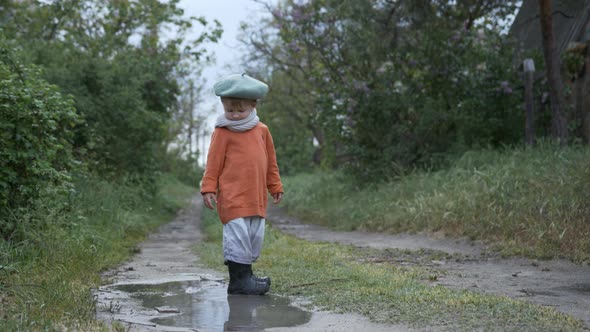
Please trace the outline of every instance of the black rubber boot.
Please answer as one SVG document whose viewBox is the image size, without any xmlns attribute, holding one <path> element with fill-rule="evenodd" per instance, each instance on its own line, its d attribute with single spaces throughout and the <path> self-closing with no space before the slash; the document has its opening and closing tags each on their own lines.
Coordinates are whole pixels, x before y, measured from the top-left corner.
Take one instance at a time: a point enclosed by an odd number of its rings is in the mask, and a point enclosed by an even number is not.
<svg viewBox="0 0 590 332">
<path fill-rule="evenodd" d="M 269 286 L 271 285 L 271 281 L 270 277 L 265 276 L 261 277 L 255 275 L 252 271 L 251 265 L 249 265 L 250 267 L 249 273 L 250 273 L 252 279 L 258 282 L 260 282 L 268 284 Z"/>
<path fill-rule="evenodd" d="M 227 290 L 228 294 L 260 295 L 263 295 L 268 292 L 270 287 L 268 284 L 255 281 L 251 276 L 251 265 L 247 264 L 242 264 L 231 261 L 227 261 L 230 277 L 230 282 Z"/>
</svg>

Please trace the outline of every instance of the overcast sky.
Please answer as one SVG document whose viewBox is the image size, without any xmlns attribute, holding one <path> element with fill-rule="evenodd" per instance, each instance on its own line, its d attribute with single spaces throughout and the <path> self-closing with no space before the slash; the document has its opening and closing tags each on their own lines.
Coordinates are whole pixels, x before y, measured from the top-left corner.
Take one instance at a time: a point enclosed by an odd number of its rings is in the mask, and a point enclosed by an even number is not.
<svg viewBox="0 0 590 332">
<path fill-rule="evenodd" d="M 219 78 L 230 74 L 243 72 L 243 68 L 240 65 L 241 49 L 238 40 L 240 23 L 249 20 L 255 20 L 265 13 L 261 5 L 251 0 L 181 0 L 179 6 L 184 9 L 186 17 L 195 16 L 204 16 L 209 23 L 216 19 L 220 22 L 224 31 L 221 40 L 216 44 L 208 44 L 210 53 L 214 54 L 216 61 L 205 68 L 203 75 L 206 80 L 206 87 L 203 92 L 203 102 L 198 111 L 202 114 L 202 112 L 211 112 L 212 108 L 216 110 L 210 115 L 208 127 L 212 130 L 215 117 L 223 111 L 219 99 L 214 94 L 212 86 Z M 205 140 L 200 142 L 199 150 L 208 150 L 210 130 Z M 201 164 L 203 163 L 202 154 L 199 159 Z M 278 0 L 271 0 L 275 4 Z"/>
<path fill-rule="evenodd" d="M 241 73 L 243 70 L 240 65 L 240 51 L 238 39 L 240 23 L 249 19 L 254 19 L 264 13 L 261 5 L 249 0 L 180 0 L 180 7 L 184 9 L 186 17 L 193 16 L 204 16 L 210 23 L 215 19 L 221 23 L 224 31 L 221 40 L 216 44 L 210 44 L 209 50 L 216 57 L 216 62 L 206 67 L 204 71 L 208 89 L 204 91 L 204 97 L 208 99 L 211 105 L 218 101 L 215 97 L 211 86 L 221 77 L 234 73 Z"/>
</svg>

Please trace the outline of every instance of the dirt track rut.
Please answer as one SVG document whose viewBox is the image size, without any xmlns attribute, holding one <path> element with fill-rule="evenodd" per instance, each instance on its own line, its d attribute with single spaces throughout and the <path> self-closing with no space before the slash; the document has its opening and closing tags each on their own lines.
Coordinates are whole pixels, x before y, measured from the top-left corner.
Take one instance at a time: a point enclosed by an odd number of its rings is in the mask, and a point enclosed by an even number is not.
<svg viewBox="0 0 590 332">
<path fill-rule="evenodd" d="M 368 248 L 378 249 L 376 260 L 380 262 L 388 261 L 394 264 L 407 265 L 418 264 L 429 267 L 436 271 L 437 278 L 432 283 L 458 289 L 467 289 L 492 294 L 502 295 L 554 308 L 583 321 L 586 328 L 590 330 L 590 266 L 577 265 L 565 260 L 555 260 L 539 261 L 520 257 L 505 259 L 490 253 L 485 246 L 464 240 L 434 239 L 426 236 L 409 234 L 392 235 L 362 232 L 346 232 L 334 231 L 317 225 L 307 224 L 296 218 L 288 216 L 279 207 L 270 207 L 267 218 L 273 226 L 288 234 L 310 241 L 331 242 Z M 407 254 L 407 250 L 418 250 L 415 255 Z M 435 252 L 444 252 L 450 255 L 441 255 Z"/>
</svg>

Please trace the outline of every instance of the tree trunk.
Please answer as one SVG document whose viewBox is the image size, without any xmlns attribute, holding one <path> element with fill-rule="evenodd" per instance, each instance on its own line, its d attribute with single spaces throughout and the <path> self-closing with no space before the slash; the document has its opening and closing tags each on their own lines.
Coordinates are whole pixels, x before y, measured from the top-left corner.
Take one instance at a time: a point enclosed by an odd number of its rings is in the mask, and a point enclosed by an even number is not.
<svg viewBox="0 0 590 332">
<path fill-rule="evenodd" d="M 192 143 L 193 131 L 195 126 L 194 119 L 194 103 L 195 99 L 194 94 L 194 84 L 191 80 L 189 87 L 190 91 L 189 93 L 189 97 L 188 118 L 188 131 L 187 135 L 188 143 L 188 159 L 191 160 L 193 156 L 193 150 Z"/>
<path fill-rule="evenodd" d="M 556 50 L 555 41 L 552 24 L 552 0 L 538 0 L 540 11 L 540 18 L 543 46 L 543 50 L 546 67 L 546 72 L 549 88 L 549 92 L 551 104 L 552 116 L 552 136 L 561 144 L 566 143 L 568 134 L 567 129 L 567 122 L 564 113 L 564 106 L 563 83 L 561 78 L 559 62 L 559 55 Z"/>
</svg>

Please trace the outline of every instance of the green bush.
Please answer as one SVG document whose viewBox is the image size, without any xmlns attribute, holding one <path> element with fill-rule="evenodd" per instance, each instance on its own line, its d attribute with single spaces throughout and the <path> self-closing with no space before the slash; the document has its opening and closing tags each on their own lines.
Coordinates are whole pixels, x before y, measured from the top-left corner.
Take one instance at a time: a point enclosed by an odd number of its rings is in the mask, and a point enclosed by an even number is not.
<svg viewBox="0 0 590 332">
<path fill-rule="evenodd" d="M 0 38 L 0 235 L 5 238 L 10 238 L 19 226 L 7 219 L 10 212 L 14 214 L 31 206 L 38 197 L 45 195 L 64 195 L 72 188 L 70 170 L 74 168 L 76 163 L 72 153 L 73 127 L 79 123 L 71 98 L 63 96 L 56 86 L 50 84 L 41 78 L 40 72 L 37 68 L 24 66 L 18 61 L 20 57 L 18 52 L 4 40 Z"/>
<path fill-rule="evenodd" d="M 415 167 L 438 168 L 445 165 L 451 155 L 458 154 L 470 149 L 482 147 L 497 147 L 520 142 L 523 136 L 523 113 L 520 109 L 523 92 L 514 89 L 519 80 L 512 62 L 514 51 L 510 44 L 495 32 L 487 31 L 483 36 L 477 31 L 457 31 L 439 30 L 423 34 L 419 42 L 421 46 L 398 54 L 366 83 L 368 88 L 350 92 L 357 104 L 351 115 L 353 120 L 347 142 L 348 152 L 351 156 L 347 169 L 360 181 L 377 182 L 390 180 Z"/>
<path fill-rule="evenodd" d="M 177 86 L 170 77 L 156 77 L 160 73 L 153 73 L 146 62 L 139 51 L 123 49 L 112 59 L 106 59 L 73 49 L 66 45 L 59 45 L 55 48 L 35 50 L 45 70 L 45 76 L 51 82 L 60 86 L 62 90 L 73 95 L 76 109 L 86 122 L 85 126 L 76 126 L 74 142 L 77 149 L 84 152 L 84 156 L 91 164 L 92 170 L 106 178 L 115 178 L 135 174 L 156 176 L 157 168 L 156 154 L 164 138 L 171 105 L 175 102 L 174 97 L 177 93 Z M 159 90 L 165 90 L 168 94 L 160 94 Z M 64 68 L 63 62 L 68 62 L 68 67 Z"/>
<path fill-rule="evenodd" d="M 172 174 L 186 185 L 195 187 L 198 186 L 203 174 L 204 170 L 198 165 L 198 161 L 192 158 L 185 158 L 181 156 L 181 150 L 172 150 L 167 152 L 163 157 L 159 157 L 160 163 L 160 169 L 165 172 Z"/>
</svg>

